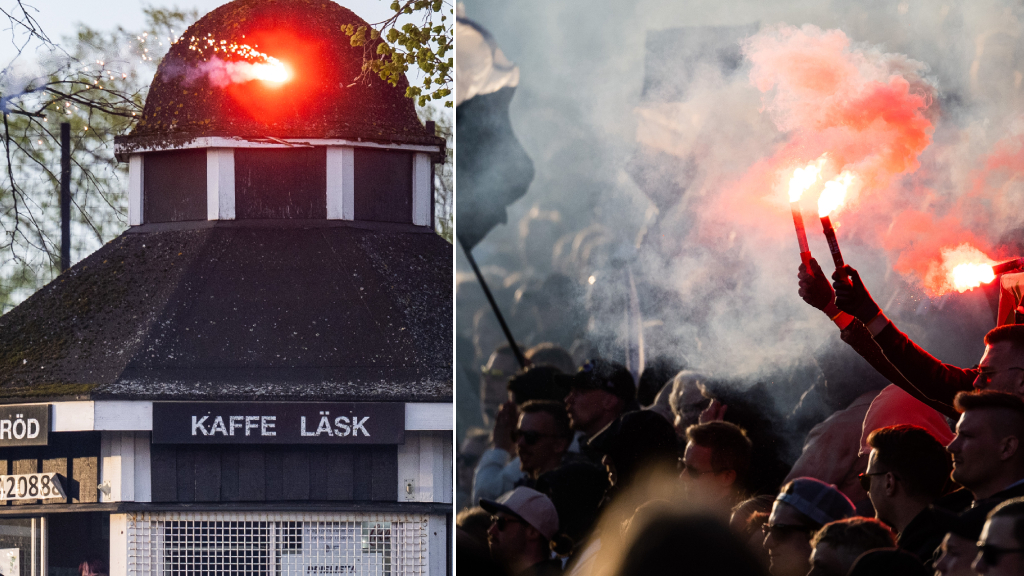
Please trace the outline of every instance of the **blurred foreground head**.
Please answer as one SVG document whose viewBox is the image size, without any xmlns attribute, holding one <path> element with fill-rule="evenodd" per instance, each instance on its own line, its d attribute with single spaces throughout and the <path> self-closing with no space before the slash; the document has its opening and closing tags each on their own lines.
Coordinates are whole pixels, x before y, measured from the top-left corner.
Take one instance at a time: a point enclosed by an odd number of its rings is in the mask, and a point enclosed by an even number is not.
<svg viewBox="0 0 1024 576">
<path fill-rule="evenodd" d="M 674 517 L 667 515 L 655 518 L 637 531 L 637 535 L 626 552 L 616 576 L 680 575 L 693 576 L 715 576 L 722 575 L 745 576 L 762 576 L 766 573 L 756 558 L 728 528 L 724 523 L 710 517 L 695 515 Z"/>
</svg>

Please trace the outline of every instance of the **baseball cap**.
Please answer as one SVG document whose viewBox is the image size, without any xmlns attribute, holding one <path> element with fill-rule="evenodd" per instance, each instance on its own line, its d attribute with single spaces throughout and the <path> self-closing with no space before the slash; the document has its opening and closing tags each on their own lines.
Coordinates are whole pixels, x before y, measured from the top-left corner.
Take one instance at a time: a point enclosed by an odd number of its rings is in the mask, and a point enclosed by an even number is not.
<svg viewBox="0 0 1024 576">
<path fill-rule="evenodd" d="M 620 364 L 599 359 L 592 359 L 585 362 L 573 377 L 571 385 L 572 389 L 593 390 L 604 390 L 622 399 L 627 403 L 633 402 L 636 397 L 636 386 L 632 375 L 626 367 Z"/>
<path fill-rule="evenodd" d="M 546 539 L 550 540 L 557 534 L 559 523 L 558 515 L 554 505 L 549 497 L 533 489 L 521 486 L 500 496 L 497 500 L 480 499 L 480 507 L 491 514 L 502 512 L 518 517 L 540 532 Z"/>
<path fill-rule="evenodd" d="M 855 515 L 855 507 L 849 499 L 833 485 L 808 477 L 803 477 L 792 480 L 777 497 L 775 501 L 780 501 L 792 506 L 816 523 L 823 525 L 833 521 L 847 518 Z"/>
</svg>

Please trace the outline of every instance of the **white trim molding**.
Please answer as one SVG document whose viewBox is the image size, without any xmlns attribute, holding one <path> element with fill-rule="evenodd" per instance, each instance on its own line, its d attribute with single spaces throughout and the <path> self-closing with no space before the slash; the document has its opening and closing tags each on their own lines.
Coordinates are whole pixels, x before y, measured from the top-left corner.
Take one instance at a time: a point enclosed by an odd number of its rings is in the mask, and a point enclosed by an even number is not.
<svg viewBox="0 0 1024 576">
<path fill-rule="evenodd" d="M 328 146 L 326 150 L 327 220 L 354 220 L 354 148 L 346 146 Z"/>
<path fill-rule="evenodd" d="M 129 158 L 129 185 L 128 189 L 129 205 L 129 225 L 134 226 L 143 224 L 144 212 L 143 214 L 144 170 L 144 158 L 142 154 L 132 154 Z"/>
<path fill-rule="evenodd" d="M 442 150 L 439 146 L 404 144 L 385 144 L 338 139 L 303 139 L 293 138 L 289 139 L 267 138 L 250 139 L 238 137 L 202 137 L 178 143 L 155 145 L 146 145 L 119 143 L 115 145 L 115 153 L 132 155 L 148 152 L 205 148 L 280 148 L 322 146 L 375 148 L 430 153 L 438 153 Z"/>
<path fill-rule="evenodd" d="M 207 153 L 207 196 L 208 220 L 235 220 L 235 185 L 234 152 L 233 148 L 208 148 Z"/>
<path fill-rule="evenodd" d="M 432 165 L 430 155 L 423 153 L 415 153 L 413 160 L 412 191 L 412 221 L 414 225 L 424 226 L 433 225 L 430 221 L 431 209 L 431 171 Z"/>
</svg>

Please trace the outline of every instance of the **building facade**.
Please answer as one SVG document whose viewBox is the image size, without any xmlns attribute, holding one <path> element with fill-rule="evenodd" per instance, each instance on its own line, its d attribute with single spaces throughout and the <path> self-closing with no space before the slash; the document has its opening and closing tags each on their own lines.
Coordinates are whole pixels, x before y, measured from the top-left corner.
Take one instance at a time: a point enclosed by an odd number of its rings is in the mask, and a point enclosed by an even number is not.
<svg viewBox="0 0 1024 576">
<path fill-rule="evenodd" d="M 0 574 L 71 576 L 83 560 L 105 560 L 111 574 L 442 574 L 451 571 L 452 479 L 452 247 L 433 232 L 433 164 L 444 156 L 444 141 L 419 121 L 403 86 L 358 76 L 364 50 L 352 46 L 340 26 L 364 22 L 336 3 L 310 0 L 236 0 L 207 14 L 181 36 L 161 63 L 135 131 L 115 142 L 117 157 L 129 165 L 129 229 L 0 318 Z M 287 66 L 289 79 L 217 74 L 270 63 Z"/>
</svg>

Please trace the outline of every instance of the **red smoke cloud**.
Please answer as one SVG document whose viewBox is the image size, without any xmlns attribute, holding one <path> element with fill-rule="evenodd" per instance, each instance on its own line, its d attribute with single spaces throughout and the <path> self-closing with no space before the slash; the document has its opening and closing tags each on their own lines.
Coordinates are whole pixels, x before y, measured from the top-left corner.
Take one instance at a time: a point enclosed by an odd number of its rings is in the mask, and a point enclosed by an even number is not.
<svg viewBox="0 0 1024 576">
<path fill-rule="evenodd" d="M 784 25 L 765 29 L 744 42 L 744 54 L 752 64 L 750 80 L 762 93 L 764 109 L 787 139 L 772 156 L 755 165 L 734 185 L 724 189 L 718 217 L 760 218 L 762 211 L 749 209 L 759 203 L 772 206 L 779 214 L 779 229 L 785 232 L 786 184 L 794 169 L 806 165 L 826 153 L 828 160 L 820 182 L 803 196 L 808 214 L 825 181 L 848 169 L 858 176 L 839 215 L 846 232 L 857 234 L 864 243 L 887 250 L 897 271 L 914 279 L 934 296 L 952 290 L 943 256 L 966 243 L 988 252 L 992 248 L 982 235 L 971 232 L 965 219 L 969 206 L 945 199 L 908 177 L 920 168 L 919 156 L 932 142 L 935 88 L 920 76 L 924 66 L 903 56 L 854 46 L 841 30 L 822 30 L 809 24 L 799 28 Z M 1004 155 L 990 160 L 993 167 L 1024 165 L 1024 156 Z"/>
</svg>

